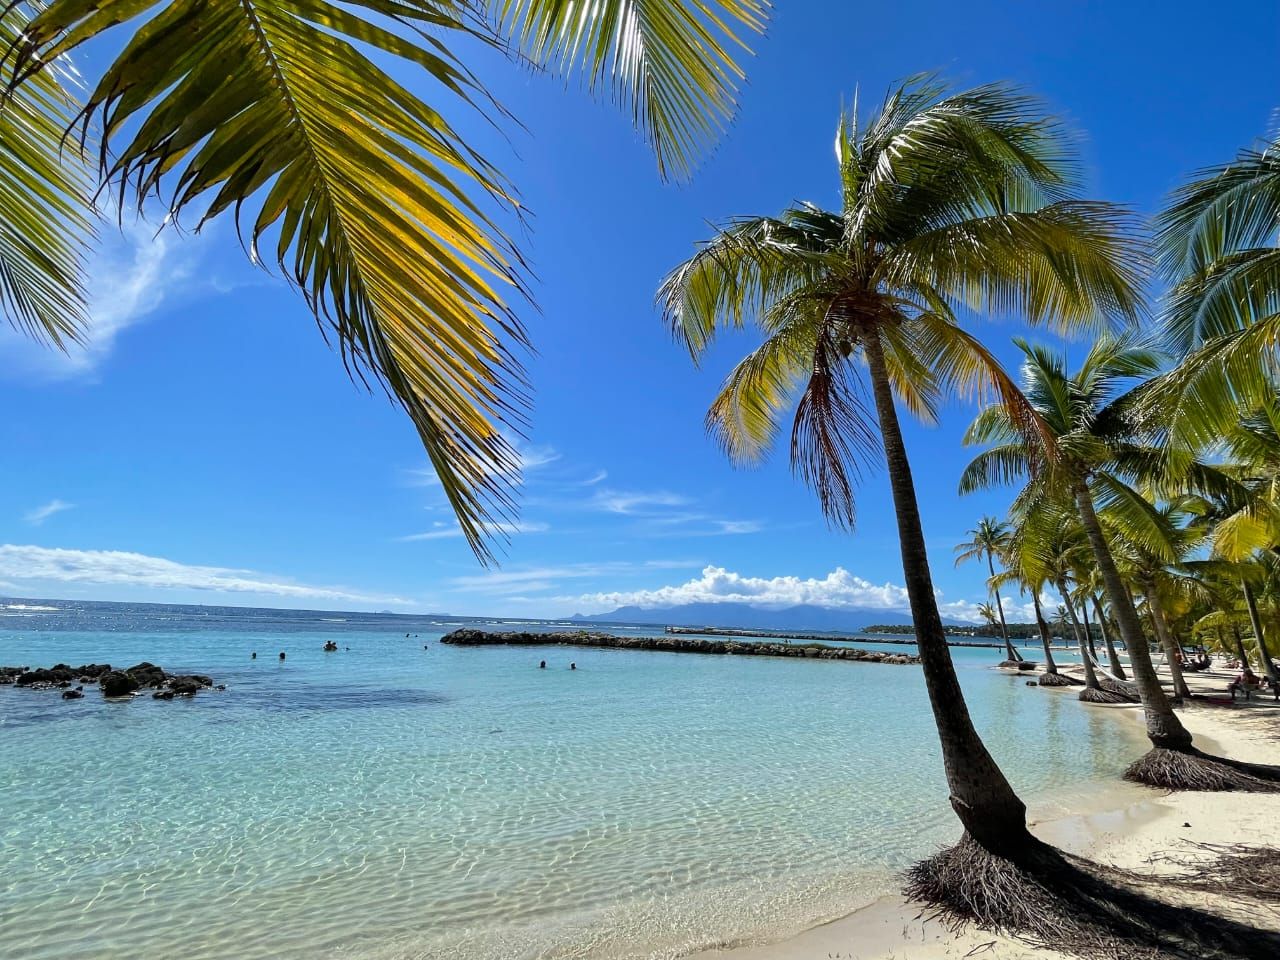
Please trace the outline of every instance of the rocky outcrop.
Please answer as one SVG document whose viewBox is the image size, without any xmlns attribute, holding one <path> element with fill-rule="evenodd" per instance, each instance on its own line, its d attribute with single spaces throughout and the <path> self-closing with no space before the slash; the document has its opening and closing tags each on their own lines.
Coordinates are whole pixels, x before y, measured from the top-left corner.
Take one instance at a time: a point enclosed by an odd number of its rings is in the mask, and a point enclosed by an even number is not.
<svg viewBox="0 0 1280 960">
<path fill-rule="evenodd" d="M 113 698 L 131 697 L 141 689 L 153 689 L 157 699 L 192 696 L 200 690 L 211 688 L 224 691 L 225 685 L 215 686 L 211 677 L 197 674 L 176 675 L 168 673 L 157 665 L 145 661 L 123 670 L 114 669 L 108 664 L 89 664 L 73 667 L 66 664 L 58 664 L 50 668 L 36 668 L 0 666 L 0 683 L 40 690 L 59 688 L 64 690 L 63 699 L 78 699 L 83 696 L 83 685 L 97 683 L 104 697 Z M 74 690 L 70 689 L 73 683 L 79 684 Z"/>
<path fill-rule="evenodd" d="M 916 664 L 920 662 L 918 656 L 812 643 L 804 644 L 708 639 L 676 635 L 653 637 L 627 637 L 586 631 L 543 633 L 515 632 L 490 632 L 464 628 L 451 632 L 442 638 L 441 643 L 462 646 L 499 645 L 534 646 L 561 645 L 721 655 L 761 656 L 819 659 L 895 664 Z"/>
</svg>

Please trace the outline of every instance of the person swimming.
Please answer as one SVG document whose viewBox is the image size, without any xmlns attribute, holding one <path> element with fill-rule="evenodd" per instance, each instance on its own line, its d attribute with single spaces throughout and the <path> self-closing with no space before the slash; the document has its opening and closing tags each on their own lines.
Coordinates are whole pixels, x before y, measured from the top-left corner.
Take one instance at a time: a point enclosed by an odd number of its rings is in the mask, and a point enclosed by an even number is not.
<svg viewBox="0 0 1280 960">
<path fill-rule="evenodd" d="M 286 658 L 286 654 L 282 650 L 279 654 L 279 660 L 283 662 Z"/>
<path fill-rule="evenodd" d="M 338 650 L 338 646 L 335 641 L 329 640 L 331 641 L 326 642 L 323 648 L 325 652 L 334 652 Z"/>
<path fill-rule="evenodd" d="M 251 655 L 251 659 L 255 659 L 256 661 L 257 656 L 257 652 L 252 652 Z"/>
<path fill-rule="evenodd" d="M 570 670 L 576 670 L 576 662 L 571 662 L 570 666 Z"/>
<path fill-rule="evenodd" d="M 541 669 L 545 669 L 546 667 L 546 662 L 547 661 L 543 660 L 539 662 L 539 668 Z"/>
</svg>

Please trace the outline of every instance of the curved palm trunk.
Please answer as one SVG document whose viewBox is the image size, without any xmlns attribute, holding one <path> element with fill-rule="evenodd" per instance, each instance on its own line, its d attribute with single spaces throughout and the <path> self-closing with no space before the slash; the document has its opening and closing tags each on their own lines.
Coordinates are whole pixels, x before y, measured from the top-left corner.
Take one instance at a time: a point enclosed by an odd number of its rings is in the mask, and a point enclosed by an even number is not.
<svg viewBox="0 0 1280 960">
<path fill-rule="evenodd" d="M 1191 694 L 1181 668 L 1181 646 L 1174 639 L 1167 623 L 1154 577 L 1145 577 L 1143 584 L 1152 621 L 1168 662 L 1174 690 L 1176 696 L 1189 698 Z"/>
<path fill-rule="evenodd" d="M 1083 480 L 1077 480 L 1073 491 L 1081 519 L 1100 571 L 1122 639 L 1128 649 L 1134 679 L 1138 686 L 1144 710 L 1148 737 L 1155 747 L 1186 751 L 1192 747 L 1192 737 L 1177 717 L 1155 673 L 1146 639 L 1143 635 L 1135 607 L 1117 568 L 1102 530 L 1088 489 Z"/>
<path fill-rule="evenodd" d="M 1057 585 L 1072 624 L 1081 658 L 1084 671 L 1086 688 L 1097 690 L 1101 688 L 1088 651 L 1085 645 L 1084 634 L 1073 603 L 1066 588 L 1065 581 L 1059 580 Z"/>
<path fill-rule="evenodd" d="M 1256 599 L 1247 581 L 1242 578 L 1241 585 L 1258 649 L 1261 665 L 1267 676 L 1274 682 L 1280 679 L 1267 649 L 1263 629 L 1257 607 Z"/>
<path fill-rule="evenodd" d="M 1112 672 L 1116 678 L 1123 681 L 1128 679 L 1127 675 L 1120 660 L 1108 626 L 1106 615 L 1099 598 L 1096 594 L 1091 597 L 1094 606 Z"/>
<path fill-rule="evenodd" d="M 999 619 L 1000 633 L 1005 646 L 1007 661 L 1017 661 L 1023 659 L 1013 648 L 1009 639 L 1006 621 L 1003 610 L 1002 599 L 998 588 L 993 585 L 991 588 L 995 598 Z M 992 555 L 988 551 L 987 556 L 990 576 L 993 581 L 995 576 Z"/>
<path fill-rule="evenodd" d="M 1045 673 L 1055 674 L 1059 672 L 1052 654 L 1051 645 L 1051 635 L 1049 626 L 1043 616 L 1041 607 L 1038 597 L 1038 589 L 1033 589 L 1033 604 L 1037 625 L 1045 655 Z"/>
<path fill-rule="evenodd" d="M 949 652 L 936 601 L 910 465 L 900 429 L 882 349 L 876 331 L 862 337 L 882 438 L 899 533 L 903 569 L 924 676 L 941 744 L 951 804 L 968 834 L 982 846 L 995 852 L 1014 851 L 1032 843 L 1025 821 L 1025 807 L 984 745 L 972 723 Z"/>
</svg>

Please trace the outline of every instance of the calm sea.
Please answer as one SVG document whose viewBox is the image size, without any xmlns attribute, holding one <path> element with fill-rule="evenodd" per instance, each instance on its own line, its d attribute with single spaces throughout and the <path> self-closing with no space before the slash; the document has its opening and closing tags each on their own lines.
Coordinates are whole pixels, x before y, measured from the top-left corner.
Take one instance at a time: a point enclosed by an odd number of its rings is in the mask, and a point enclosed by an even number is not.
<svg viewBox="0 0 1280 960">
<path fill-rule="evenodd" d="M 0 601 L 0 665 L 155 661 L 168 670 L 208 673 L 228 688 L 189 700 L 104 702 L 94 688 L 80 700 L 0 686 L 0 953 L 12 959 L 182 957 L 188 960 L 357 960 L 671 957 L 708 945 L 778 938 L 843 913 L 893 887 L 893 872 L 956 836 L 918 667 L 561 648 L 450 648 L 436 642 L 456 622 L 383 615 L 46 601 Z M 978 727 L 1019 790 L 1031 801 L 1066 800 L 1112 779 L 1141 748 L 1130 725 L 991 668 L 1000 651 L 953 650 Z"/>
</svg>

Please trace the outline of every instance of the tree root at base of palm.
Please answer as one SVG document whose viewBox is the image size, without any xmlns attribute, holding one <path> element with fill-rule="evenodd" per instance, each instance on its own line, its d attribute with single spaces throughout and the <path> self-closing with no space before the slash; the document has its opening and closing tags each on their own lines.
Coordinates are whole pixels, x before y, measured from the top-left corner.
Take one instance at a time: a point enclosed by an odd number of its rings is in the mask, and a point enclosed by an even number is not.
<svg viewBox="0 0 1280 960">
<path fill-rule="evenodd" d="M 1078 699 L 1084 702 L 1106 704 L 1130 703 L 1135 702 L 1132 698 L 1122 693 L 1112 690 L 1107 690 L 1100 687 L 1087 687 L 1079 693 Z"/>
<path fill-rule="evenodd" d="M 959 843 L 908 869 L 904 890 L 907 899 L 925 906 L 925 915 L 957 930 L 968 923 L 1016 937 L 1026 943 L 1062 951 L 1079 957 L 1112 960 L 1155 960 L 1159 958 L 1212 958 L 1216 960 L 1274 960 L 1280 950 L 1280 934 L 1198 909 L 1153 898 L 1139 888 L 1164 882 L 1167 878 L 1145 877 L 1072 857 L 1028 836 L 1010 856 L 993 853 L 967 835 Z"/>
<path fill-rule="evenodd" d="M 1244 896 L 1263 902 L 1280 903 L 1280 848 L 1236 844 L 1226 845 L 1185 841 L 1190 850 L 1158 853 L 1148 861 L 1172 866 L 1180 872 L 1171 882 L 1184 889 L 1238 897 Z"/>
<path fill-rule="evenodd" d="M 1039 675 L 1038 682 L 1040 686 L 1051 687 L 1078 686 L 1084 684 L 1081 680 L 1058 673 L 1050 673 L 1046 672 Z"/>
<path fill-rule="evenodd" d="M 1196 750 L 1180 751 L 1156 747 L 1129 766 L 1123 775 L 1126 780 L 1170 791 L 1193 791 L 1280 792 L 1280 767 L 1247 763 L 1209 755 Z"/>
</svg>

